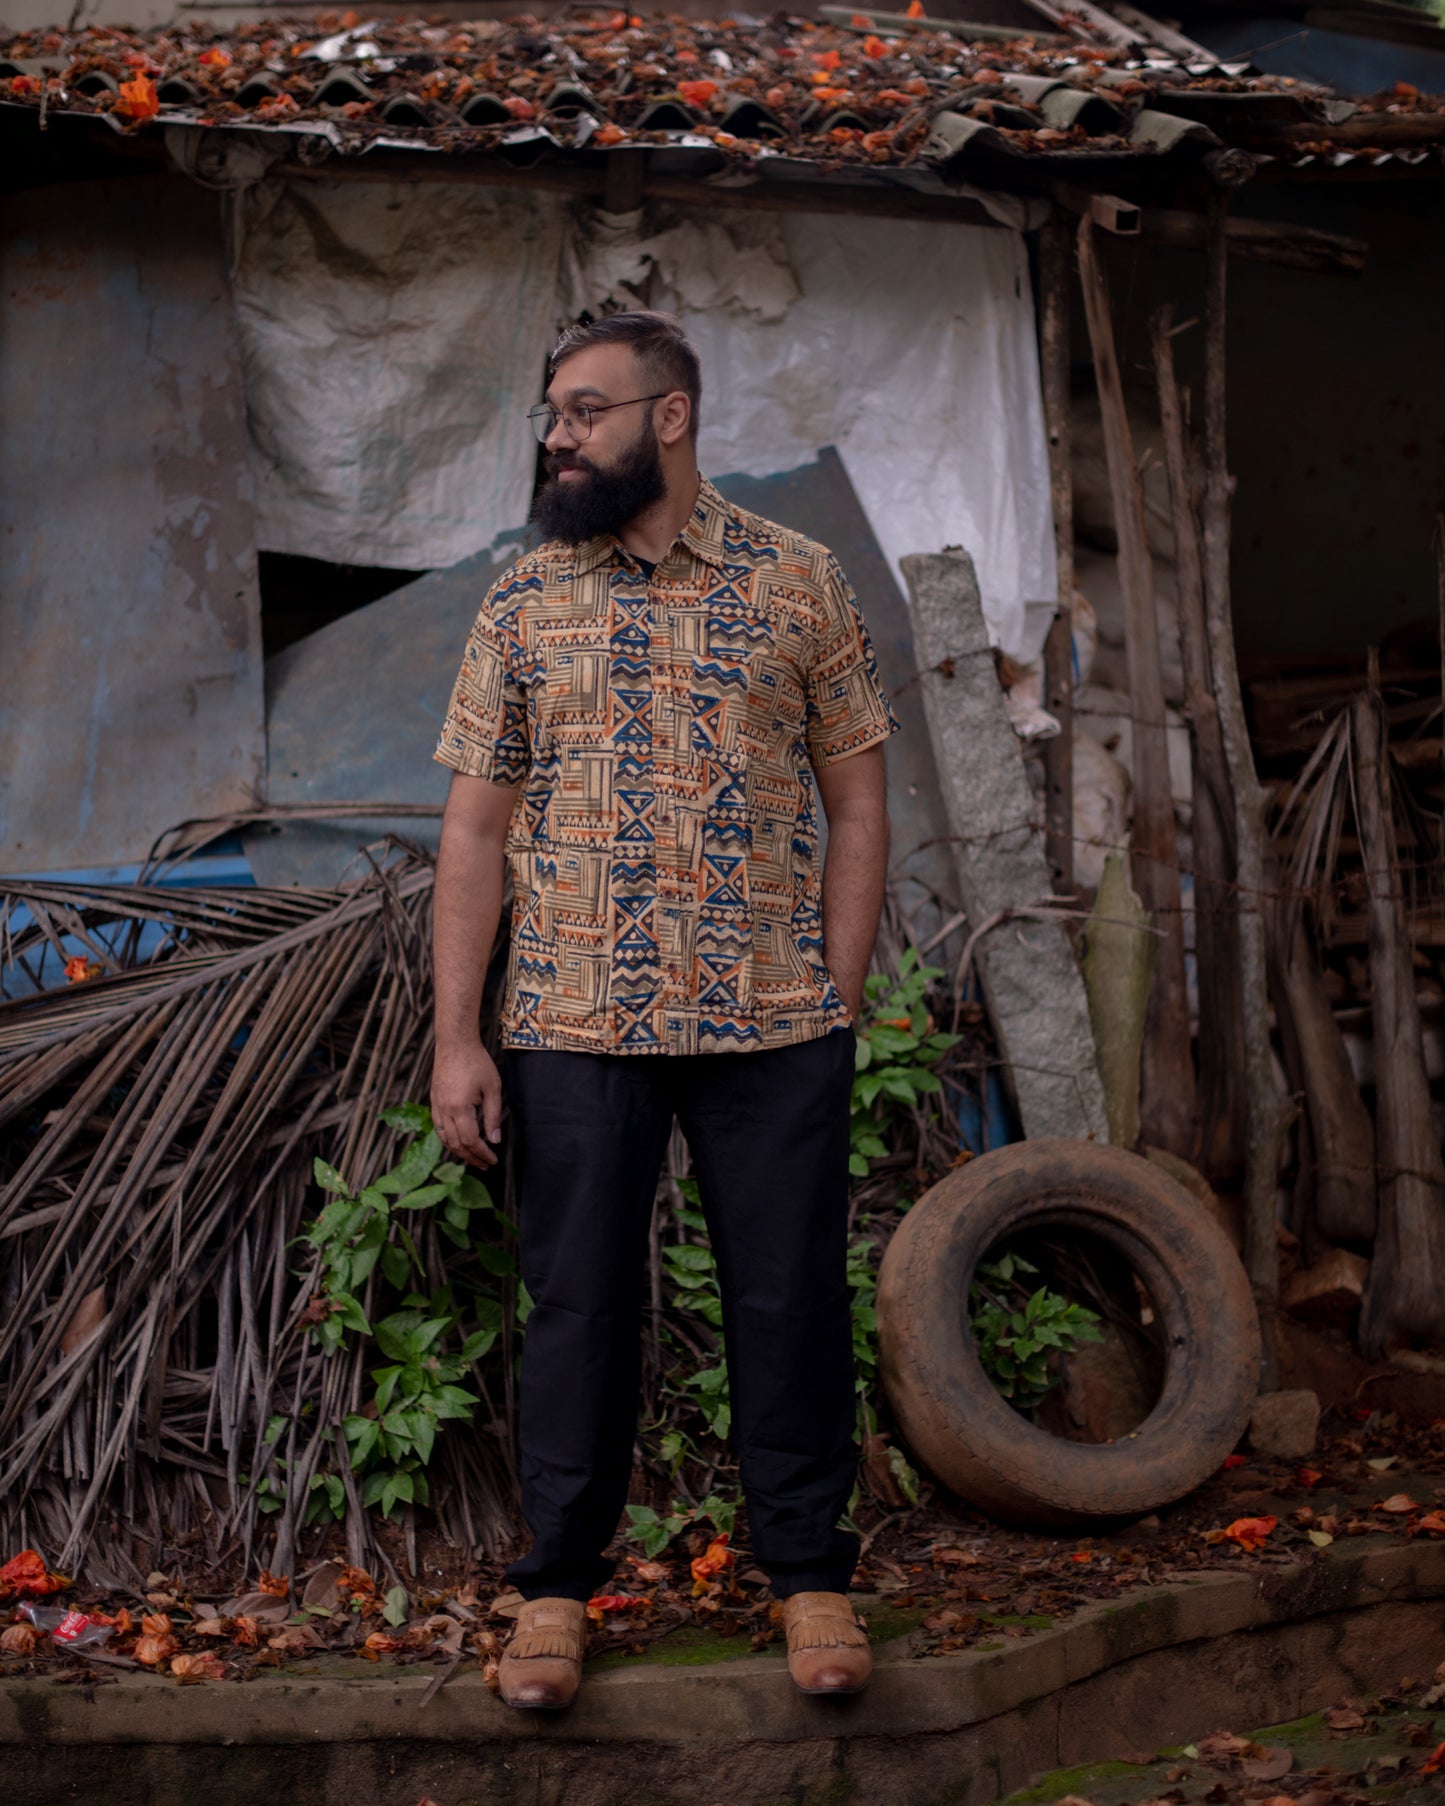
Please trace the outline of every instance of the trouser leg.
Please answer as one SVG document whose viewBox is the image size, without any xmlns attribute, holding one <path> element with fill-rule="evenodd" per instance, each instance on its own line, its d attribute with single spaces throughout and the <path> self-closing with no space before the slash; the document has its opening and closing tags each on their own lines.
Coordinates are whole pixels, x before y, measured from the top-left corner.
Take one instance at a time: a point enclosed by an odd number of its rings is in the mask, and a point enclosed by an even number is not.
<svg viewBox="0 0 1445 1806">
<path fill-rule="evenodd" d="M 641 1294 L 647 1233 L 672 1114 L 658 1060 L 529 1050 L 513 1056 L 508 1094 L 516 1122 L 522 1275 L 533 1303 L 523 1342 L 519 1397 L 522 1508 L 534 1545 L 507 1573 L 524 1597 L 590 1598 L 613 1570 L 601 1552 L 613 1538 L 626 1500 L 639 1407 Z"/>
<path fill-rule="evenodd" d="M 759 1053 L 702 1056 L 679 1062 L 678 1113 L 691 1151 L 719 1271 L 734 1431 L 755 1553 L 780 1597 L 803 1591 L 846 1591 L 857 1559 L 857 1539 L 837 1527 L 857 1476 L 856 1405 L 846 1264 L 849 1100 L 854 1066 L 854 1036 L 841 1030 L 808 1043 Z"/>
</svg>

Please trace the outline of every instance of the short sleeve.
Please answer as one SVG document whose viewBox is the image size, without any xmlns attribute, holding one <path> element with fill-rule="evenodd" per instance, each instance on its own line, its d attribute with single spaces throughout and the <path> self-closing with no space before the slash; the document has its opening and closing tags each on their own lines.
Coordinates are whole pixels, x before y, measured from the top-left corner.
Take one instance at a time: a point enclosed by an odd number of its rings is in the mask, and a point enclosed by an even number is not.
<svg viewBox="0 0 1445 1806">
<path fill-rule="evenodd" d="M 530 766 L 530 744 L 525 693 L 517 680 L 517 585 L 510 573 L 492 587 L 482 605 L 469 635 L 461 667 L 453 689 L 434 758 L 461 773 L 495 783 L 516 785 L 526 780 Z"/>
<path fill-rule="evenodd" d="M 882 687 L 873 646 L 855 596 L 835 561 L 830 560 L 823 600 L 824 622 L 815 645 L 806 680 L 807 705 L 806 736 L 811 762 L 816 766 L 831 764 L 886 741 L 899 727 Z"/>
</svg>

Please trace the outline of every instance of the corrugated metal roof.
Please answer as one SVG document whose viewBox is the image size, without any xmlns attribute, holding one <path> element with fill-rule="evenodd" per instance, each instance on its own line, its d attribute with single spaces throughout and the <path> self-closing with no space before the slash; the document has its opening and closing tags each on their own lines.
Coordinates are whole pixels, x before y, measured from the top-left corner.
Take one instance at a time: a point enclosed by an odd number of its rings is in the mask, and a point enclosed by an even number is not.
<svg viewBox="0 0 1445 1806">
<path fill-rule="evenodd" d="M 23 107 L 99 115 L 129 134 L 172 122 L 301 133 L 317 141 L 314 152 L 433 151 L 519 163 L 638 147 L 699 152 L 710 166 L 790 159 L 828 170 L 927 171 L 955 180 L 982 167 L 1041 159 L 1057 165 L 1108 158 L 1196 158 L 1223 144 L 1291 162 L 1437 158 L 1445 132 L 1445 102 L 1407 88 L 1357 103 L 1293 80 L 1215 61 L 1189 40 L 1122 4 L 1115 15 L 1085 1 L 1029 0 L 1057 26 L 1034 37 L 1004 37 L 997 28 L 827 7 L 824 18 L 712 23 L 603 9 L 545 23 L 527 17 L 456 24 L 329 17 L 322 29 L 292 19 L 214 30 L 188 24 L 149 32 L 100 27 L 19 34 L 0 44 L 0 98 Z"/>
</svg>

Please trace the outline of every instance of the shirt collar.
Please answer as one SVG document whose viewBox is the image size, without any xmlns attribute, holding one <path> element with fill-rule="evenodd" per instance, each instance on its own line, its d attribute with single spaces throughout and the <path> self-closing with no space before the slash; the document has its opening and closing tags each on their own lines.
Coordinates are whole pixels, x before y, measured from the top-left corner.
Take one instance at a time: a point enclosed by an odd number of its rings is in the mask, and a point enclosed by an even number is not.
<svg viewBox="0 0 1445 1806">
<path fill-rule="evenodd" d="M 681 528 L 680 539 L 694 555 L 709 565 L 720 568 L 724 561 L 724 539 L 726 522 L 731 511 L 728 502 L 707 478 L 702 477 L 695 509 Z M 620 543 L 612 534 L 601 534 L 583 543 L 577 554 L 576 570 L 580 576 L 609 561 L 613 554 L 621 550 Z"/>
</svg>

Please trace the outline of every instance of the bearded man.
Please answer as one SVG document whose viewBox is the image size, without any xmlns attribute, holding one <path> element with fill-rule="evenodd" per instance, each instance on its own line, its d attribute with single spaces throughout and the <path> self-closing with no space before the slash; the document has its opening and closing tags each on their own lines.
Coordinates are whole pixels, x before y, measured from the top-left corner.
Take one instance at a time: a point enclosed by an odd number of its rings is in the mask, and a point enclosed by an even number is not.
<svg viewBox="0 0 1445 1806">
<path fill-rule="evenodd" d="M 883 745 L 895 727 L 856 601 L 830 551 L 731 504 L 697 470 L 700 364 L 674 319 L 637 311 L 567 330 L 553 353 L 546 399 L 530 415 L 549 454 L 536 513 L 546 541 L 507 570 L 484 600 L 471 635 L 435 756 L 452 769 L 435 889 L 436 1043 L 432 1115 L 448 1149 L 485 1169 L 501 1136 L 503 1081 L 478 1032 L 481 997 L 510 862 L 515 894 L 501 1035 L 518 1173 L 521 1271 L 531 1298 L 519 1378 L 522 1505 L 533 1546 L 508 1572 L 525 1602 L 501 1664 L 501 1695 L 512 1706 L 566 1706 L 580 1682 L 587 1600 L 604 1585 L 631 1475 L 640 1388 L 640 1322 L 645 1255 L 658 1178 L 674 1117 L 687 1136 L 718 1271 L 734 1433 L 754 1553 L 783 1604 L 792 1678 L 805 1692 L 857 1692 L 871 1670 L 866 1634 L 846 1602 L 858 1540 L 839 1526 L 856 1476 L 855 1398 L 845 1266 L 850 1098 L 857 1018 L 882 901 L 888 844 Z M 829 830 L 821 876 L 815 781 Z"/>
</svg>

